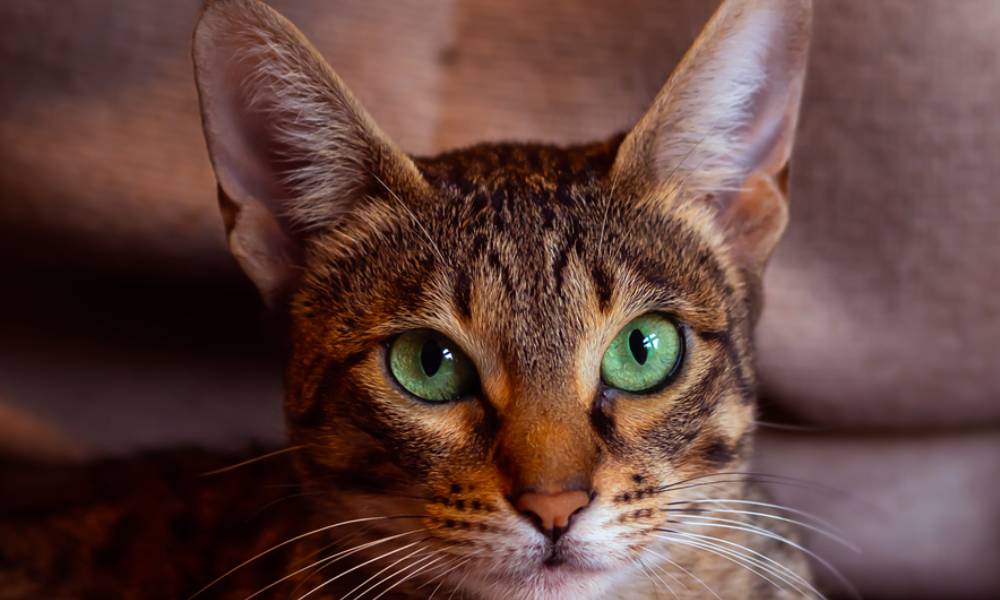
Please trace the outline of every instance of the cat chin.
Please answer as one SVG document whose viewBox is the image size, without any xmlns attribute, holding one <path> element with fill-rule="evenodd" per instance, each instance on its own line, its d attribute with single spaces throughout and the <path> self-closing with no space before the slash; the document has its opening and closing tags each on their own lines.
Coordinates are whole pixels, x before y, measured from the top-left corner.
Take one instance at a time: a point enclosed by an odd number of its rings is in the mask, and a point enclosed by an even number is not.
<svg viewBox="0 0 1000 600">
<path fill-rule="evenodd" d="M 463 586 L 473 597 L 485 600 L 507 600 L 514 598 L 521 600 L 586 600 L 608 598 L 611 591 L 617 589 L 625 579 L 629 577 L 628 569 L 614 570 L 596 570 L 565 566 L 553 567 L 541 566 L 536 569 L 509 576 L 475 580 L 467 579 Z"/>
</svg>

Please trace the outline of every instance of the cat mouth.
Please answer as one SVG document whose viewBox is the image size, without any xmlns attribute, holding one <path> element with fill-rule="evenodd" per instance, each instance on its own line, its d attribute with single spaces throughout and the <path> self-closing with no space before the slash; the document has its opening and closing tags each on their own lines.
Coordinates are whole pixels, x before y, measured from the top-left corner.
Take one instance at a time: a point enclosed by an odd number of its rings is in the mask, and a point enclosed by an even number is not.
<svg viewBox="0 0 1000 600">
<path fill-rule="evenodd" d="M 570 550 L 564 545 L 558 544 L 551 547 L 548 555 L 541 563 L 540 570 L 548 572 L 561 572 L 596 573 L 604 570 L 597 567 L 582 559 L 577 553 Z"/>
<path fill-rule="evenodd" d="M 548 556 L 544 560 L 542 563 L 543 568 L 548 569 L 558 569 L 567 565 L 567 557 L 557 548 L 553 548 Z"/>
</svg>

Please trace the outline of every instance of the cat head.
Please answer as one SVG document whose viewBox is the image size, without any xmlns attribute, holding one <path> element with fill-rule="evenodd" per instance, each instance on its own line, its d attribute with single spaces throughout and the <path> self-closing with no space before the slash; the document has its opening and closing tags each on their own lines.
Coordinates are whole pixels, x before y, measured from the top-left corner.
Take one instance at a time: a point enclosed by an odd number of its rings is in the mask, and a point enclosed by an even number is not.
<svg viewBox="0 0 1000 600">
<path fill-rule="evenodd" d="M 741 492 L 740 478 L 717 475 L 740 470 L 749 450 L 754 408 L 751 331 L 758 312 L 761 272 L 788 219 L 784 184 L 804 79 L 811 9 L 808 0 L 728 0 L 722 6 L 631 132 L 604 142 L 565 148 L 534 144 L 485 144 L 428 158 L 409 158 L 383 133 L 304 37 L 281 16 L 255 0 L 217 0 L 209 4 L 196 30 L 194 56 L 206 137 L 217 179 L 230 249 L 268 303 L 289 315 L 291 338 L 285 407 L 291 441 L 306 446 L 298 455 L 303 482 L 317 500 L 317 515 L 388 518 L 365 522 L 368 540 L 387 540 L 380 553 L 408 543 L 427 550 L 426 573 L 485 596 L 517 591 L 527 597 L 589 597 L 637 570 L 645 553 L 672 553 L 660 536 L 674 503 L 708 495 L 731 497 Z"/>
</svg>

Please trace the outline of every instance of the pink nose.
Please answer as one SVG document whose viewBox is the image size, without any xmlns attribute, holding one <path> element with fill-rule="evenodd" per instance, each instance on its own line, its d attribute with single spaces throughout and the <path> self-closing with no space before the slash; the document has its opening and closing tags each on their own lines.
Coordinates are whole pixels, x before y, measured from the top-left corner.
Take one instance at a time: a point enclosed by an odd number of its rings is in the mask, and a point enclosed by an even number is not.
<svg viewBox="0 0 1000 600">
<path fill-rule="evenodd" d="M 568 530 L 573 516 L 588 506 L 590 502 L 590 495 L 582 491 L 565 491 L 552 494 L 528 492 L 520 494 L 515 501 L 515 507 L 523 514 L 529 517 L 541 531 L 555 540 Z"/>
</svg>

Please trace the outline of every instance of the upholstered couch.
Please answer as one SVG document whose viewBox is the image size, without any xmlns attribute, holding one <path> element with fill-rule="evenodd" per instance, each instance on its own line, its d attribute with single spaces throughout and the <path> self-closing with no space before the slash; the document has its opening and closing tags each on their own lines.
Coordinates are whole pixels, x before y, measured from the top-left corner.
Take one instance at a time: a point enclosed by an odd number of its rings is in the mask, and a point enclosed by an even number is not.
<svg viewBox="0 0 1000 600">
<path fill-rule="evenodd" d="M 848 492 L 846 496 L 784 485 L 774 489 L 779 499 L 828 516 L 864 549 L 861 555 L 812 539 L 869 598 L 980 598 L 1000 593 L 1000 198 L 1000 3 L 993 0 L 817 0 L 813 59 L 792 175 L 791 226 L 770 267 L 759 345 L 763 414 L 757 468 L 823 483 Z M 10 0 L 0 5 L 0 348 L 0 446 L 6 452 L 58 460 L 127 452 L 143 447 L 190 444 L 226 447 L 280 439 L 280 374 L 253 295 L 225 250 L 214 185 L 200 131 L 188 46 L 200 0 L 69 0 L 57 3 Z M 426 153 L 485 139 L 589 140 L 627 128 L 643 109 L 716 4 L 705 0 L 368 0 L 275 0 L 273 4 L 301 25 L 387 131 L 409 152 Z"/>
</svg>

